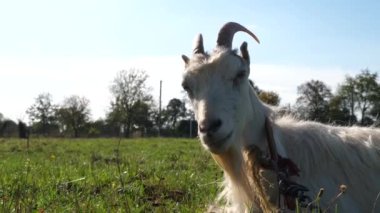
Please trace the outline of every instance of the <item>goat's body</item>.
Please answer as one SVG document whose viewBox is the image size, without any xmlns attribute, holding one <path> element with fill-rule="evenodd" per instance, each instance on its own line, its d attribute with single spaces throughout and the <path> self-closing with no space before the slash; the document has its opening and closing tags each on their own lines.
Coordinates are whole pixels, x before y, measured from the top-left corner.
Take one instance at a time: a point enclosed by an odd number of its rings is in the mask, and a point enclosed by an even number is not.
<svg viewBox="0 0 380 213">
<path fill-rule="evenodd" d="M 288 117 L 277 118 L 276 112 L 261 102 L 250 85 L 248 79 L 250 71 L 250 58 L 245 41 L 240 47 L 241 56 L 231 49 L 234 34 L 239 31 L 246 32 L 258 41 L 257 37 L 251 32 L 240 24 L 230 22 L 223 26 L 219 32 L 217 42 L 217 47 L 209 54 L 204 51 L 202 35 L 198 35 L 195 41 L 193 51 L 194 55 L 191 59 L 183 55 L 186 71 L 182 85 L 189 95 L 199 127 L 198 134 L 203 145 L 210 153 L 224 171 L 225 177 L 224 189 L 220 197 L 226 199 L 226 206 L 217 209 L 223 212 L 270 212 L 277 211 L 278 190 L 277 175 L 273 170 L 265 170 L 261 160 L 262 153 L 268 154 L 268 137 L 266 124 L 271 123 L 278 153 L 283 157 L 291 159 L 300 169 L 300 177 L 290 177 L 294 181 L 305 186 L 309 189 L 308 195 L 314 198 L 321 188 L 326 189 L 320 203 L 321 208 L 326 208 L 334 197 L 339 193 L 339 187 L 342 183 L 347 186 L 347 190 L 337 203 L 341 212 L 370 212 L 380 189 L 380 129 L 349 127 L 334 127 L 313 122 L 297 121 Z M 380 205 L 376 209 L 380 210 Z"/>
<path fill-rule="evenodd" d="M 350 127 L 338 127 L 320 124 L 315 122 L 301 121 L 297 121 L 289 117 L 283 117 L 276 120 L 273 125 L 275 138 L 279 153 L 284 156 L 291 159 L 301 170 L 299 177 L 293 178 L 293 180 L 305 186 L 310 190 L 307 194 L 312 198 L 316 197 L 321 187 L 325 189 L 320 202 L 320 207 L 325 208 L 330 204 L 332 200 L 339 192 L 339 186 L 343 184 L 347 186 L 347 191 L 337 201 L 339 212 L 371 212 L 377 195 L 380 191 L 380 130 L 372 128 Z M 259 211 L 260 207 L 255 202 L 255 195 L 247 195 L 254 191 L 252 184 L 243 190 L 241 182 L 233 181 L 231 177 L 231 171 L 226 174 L 226 180 L 224 184 L 225 189 L 221 195 L 230 203 L 226 207 L 219 209 L 223 212 L 248 212 L 253 209 Z M 277 201 L 278 194 L 274 193 L 268 193 L 268 199 L 272 201 Z M 248 176 L 237 178 L 241 180 L 250 179 L 249 175 L 251 171 L 244 171 L 239 174 Z M 271 182 L 273 189 L 265 189 L 272 192 L 277 190 L 276 182 Z M 270 181 L 275 181 L 272 171 L 272 177 L 263 177 Z M 245 200 L 243 196 L 252 196 L 250 201 Z M 244 165 L 241 169 L 248 169 Z M 265 140 L 260 144 L 266 144 Z"/>
<path fill-rule="evenodd" d="M 339 192 L 339 187 L 342 183 L 347 186 L 347 192 L 339 199 L 338 208 L 343 212 L 370 212 L 375 201 L 376 196 L 380 191 L 380 130 L 371 128 L 347 127 L 337 127 L 325 125 L 313 122 L 296 122 L 288 118 L 283 118 L 276 121 L 276 126 L 278 141 L 284 148 L 287 156 L 295 162 L 301 170 L 300 177 L 296 180 L 310 189 L 309 195 L 315 197 L 321 187 L 325 189 L 321 202 L 321 207 L 326 208 L 328 204 Z"/>
</svg>

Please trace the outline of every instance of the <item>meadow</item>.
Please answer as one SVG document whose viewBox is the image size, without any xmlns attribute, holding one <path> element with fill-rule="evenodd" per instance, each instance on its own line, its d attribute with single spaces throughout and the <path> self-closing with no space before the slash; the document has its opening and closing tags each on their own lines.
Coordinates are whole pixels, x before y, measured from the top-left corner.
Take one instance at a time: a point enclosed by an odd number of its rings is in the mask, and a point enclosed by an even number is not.
<svg viewBox="0 0 380 213">
<path fill-rule="evenodd" d="M 216 166 L 210 156 L 201 146 L 197 140 L 189 139 L 160 138 L 138 139 L 31 139 L 29 149 L 27 149 L 25 140 L 2 138 L 0 142 L 0 212 L 202 212 L 206 210 L 208 205 L 214 202 L 222 176 L 220 169 Z"/>
</svg>

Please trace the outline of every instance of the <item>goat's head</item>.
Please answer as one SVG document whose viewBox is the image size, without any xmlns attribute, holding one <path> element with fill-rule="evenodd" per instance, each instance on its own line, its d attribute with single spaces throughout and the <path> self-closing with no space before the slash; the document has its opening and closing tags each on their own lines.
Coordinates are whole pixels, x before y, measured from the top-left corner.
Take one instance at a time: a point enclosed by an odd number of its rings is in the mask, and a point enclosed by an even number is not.
<svg viewBox="0 0 380 213">
<path fill-rule="evenodd" d="M 236 23 L 231 22 L 224 25 L 219 32 L 216 47 L 212 53 L 208 54 L 204 51 L 202 35 L 198 35 L 195 40 L 192 59 L 184 55 L 182 57 L 185 63 L 185 67 L 186 71 L 184 75 L 182 86 L 187 93 L 192 103 L 198 125 L 198 130 L 199 136 L 204 146 L 210 151 L 216 154 L 221 153 L 229 149 L 238 136 L 246 120 L 247 114 L 251 109 L 248 109 L 250 97 L 249 93 L 250 87 L 248 79 L 250 71 L 249 65 L 250 61 L 246 42 L 243 42 L 240 48 L 240 56 L 232 48 L 232 42 L 234 34 L 239 31 L 245 32 L 252 36 L 258 43 L 259 41 L 255 35 L 244 27 Z"/>
</svg>

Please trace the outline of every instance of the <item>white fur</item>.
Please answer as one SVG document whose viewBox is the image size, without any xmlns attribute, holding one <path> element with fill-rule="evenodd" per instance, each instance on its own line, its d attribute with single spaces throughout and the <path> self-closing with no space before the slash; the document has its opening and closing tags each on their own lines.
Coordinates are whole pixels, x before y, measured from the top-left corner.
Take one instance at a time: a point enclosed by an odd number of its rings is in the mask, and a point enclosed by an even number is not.
<svg viewBox="0 0 380 213">
<path fill-rule="evenodd" d="M 261 151 L 268 153 L 267 140 L 265 133 L 265 116 L 272 119 L 274 136 L 279 154 L 293 160 L 301 170 L 300 177 L 292 179 L 310 189 L 309 196 L 314 197 L 322 187 L 325 191 L 321 201 L 321 207 L 325 208 L 339 192 L 339 186 L 343 184 L 347 185 L 347 191 L 338 201 L 339 212 L 371 212 L 377 194 L 380 190 L 380 130 L 372 128 L 346 127 L 336 127 L 308 121 L 298 121 L 290 117 L 277 117 L 276 112 L 261 102 L 248 84 L 249 64 L 230 50 L 217 47 L 212 54 L 206 56 L 197 54 L 187 63 L 184 81 L 191 90 L 190 96 L 198 123 L 205 122 L 215 118 L 221 119 L 223 124 L 212 139 L 208 138 L 205 134 L 199 133 L 201 141 L 205 148 L 209 150 L 216 161 L 225 172 L 224 190 L 218 198 L 225 201 L 225 206 L 211 206 L 209 211 L 232 212 L 258 212 L 262 210 L 255 191 L 255 186 L 250 175 L 253 169 L 247 166 L 248 159 L 244 154 L 244 149 L 252 145 L 259 147 Z M 270 203 L 276 207 L 277 193 L 277 184 L 272 172 L 263 170 L 262 176 L 270 182 L 264 187 Z M 240 70 L 246 70 L 247 76 L 236 86 L 232 81 Z M 222 140 L 229 132 L 233 132 L 232 137 L 226 140 Z M 376 211 L 380 211 L 379 206 Z"/>
</svg>

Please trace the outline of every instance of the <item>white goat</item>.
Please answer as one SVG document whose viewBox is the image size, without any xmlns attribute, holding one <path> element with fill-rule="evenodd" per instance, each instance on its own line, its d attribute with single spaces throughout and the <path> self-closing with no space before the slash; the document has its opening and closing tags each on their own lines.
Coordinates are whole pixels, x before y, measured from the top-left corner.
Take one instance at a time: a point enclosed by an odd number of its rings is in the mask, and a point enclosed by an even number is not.
<svg viewBox="0 0 380 213">
<path fill-rule="evenodd" d="M 288 183 L 298 183 L 310 189 L 304 195 L 314 198 L 318 193 L 320 188 L 324 188 L 324 193 L 320 200 L 320 207 L 326 209 L 329 205 L 338 206 L 339 212 L 371 212 L 377 195 L 380 190 L 380 130 L 372 128 L 346 127 L 329 126 L 314 122 L 295 120 L 289 117 L 277 117 L 275 111 L 261 102 L 249 84 L 250 62 L 246 41 L 240 46 L 240 56 L 231 47 L 234 34 L 239 31 L 243 31 L 251 35 L 255 40 L 259 42 L 254 34 L 239 24 L 230 22 L 223 26 L 219 33 L 216 48 L 209 54 L 204 51 L 202 35 L 196 37 L 193 57 L 182 56 L 185 63 L 185 72 L 182 85 L 189 95 L 199 126 L 198 130 L 202 145 L 207 149 L 218 164 L 224 170 L 225 178 L 224 189 L 219 198 L 225 201 L 225 206 L 210 208 L 209 211 L 232 212 L 263 212 L 290 211 L 294 209 L 295 199 L 302 199 L 302 190 L 296 190 L 295 194 L 286 195 L 279 182 L 284 180 Z M 333 200 L 339 192 L 340 184 L 345 184 L 347 189 L 339 199 Z M 308 204 L 305 199 L 299 204 Z M 375 211 L 380 212 L 379 203 Z M 316 205 L 309 204 L 309 208 Z M 286 178 L 280 179 L 285 174 Z M 296 184 L 291 186 L 300 186 Z"/>
</svg>

